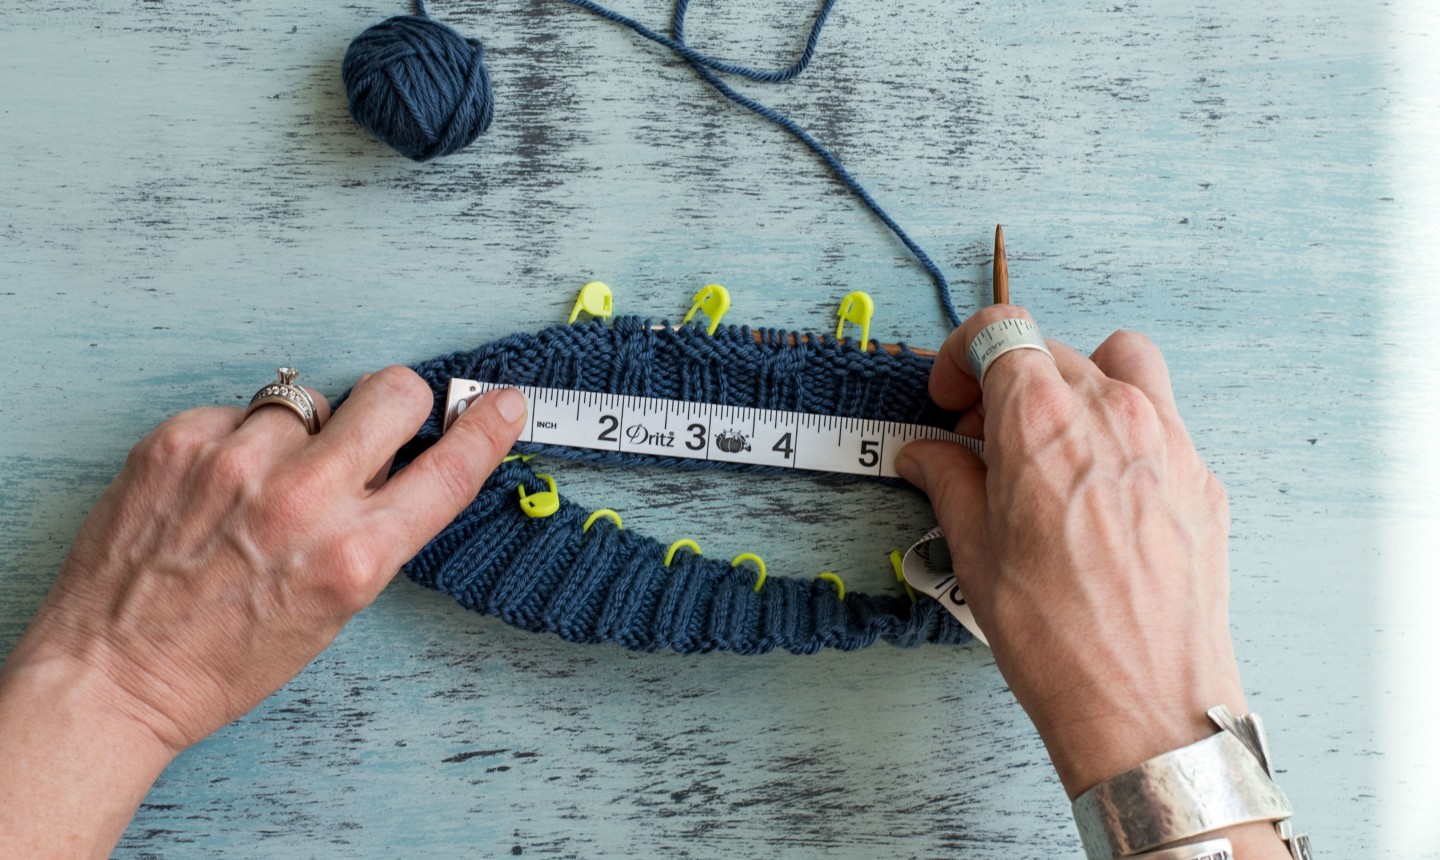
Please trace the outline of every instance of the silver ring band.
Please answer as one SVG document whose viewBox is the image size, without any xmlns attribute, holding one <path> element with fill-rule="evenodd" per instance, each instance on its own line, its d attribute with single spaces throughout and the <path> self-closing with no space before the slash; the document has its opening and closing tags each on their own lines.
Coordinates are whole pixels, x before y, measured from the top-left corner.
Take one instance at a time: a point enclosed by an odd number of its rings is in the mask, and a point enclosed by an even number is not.
<svg viewBox="0 0 1440 860">
<path fill-rule="evenodd" d="M 310 394 L 303 387 L 293 384 L 300 371 L 289 367 L 279 367 L 277 371 L 277 382 L 266 384 L 253 396 L 244 414 L 242 421 L 259 408 L 271 404 L 283 406 L 289 409 L 301 418 L 309 435 L 314 435 L 320 431 L 318 411 Z"/>
<path fill-rule="evenodd" d="M 982 389 L 985 376 L 989 368 L 1001 355 L 1019 349 L 1032 349 L 1040 351 L 1054 360 L 1037 325 L 1028 319 L 1008 318 L 990 324 L 980 331 L 969 345 L 967 352 L 969 363 Z"/>
</svg>

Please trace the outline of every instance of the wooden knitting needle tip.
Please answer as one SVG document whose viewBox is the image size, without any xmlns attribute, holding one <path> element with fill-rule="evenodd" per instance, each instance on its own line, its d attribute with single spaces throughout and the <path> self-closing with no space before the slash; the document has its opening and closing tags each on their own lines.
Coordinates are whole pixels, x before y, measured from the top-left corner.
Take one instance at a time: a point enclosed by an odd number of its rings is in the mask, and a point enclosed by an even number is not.
<svg viewBox="0 0 1440 860">
<path fill-rule="evenodd" d="M 995 245 L 993 265 L 993 295 L 995 304 L 1009 304 L 1008 276 L 1008 267 L 1006 258 L 1002 225 L 997 224 L 995 235 Z"/>
</svg>

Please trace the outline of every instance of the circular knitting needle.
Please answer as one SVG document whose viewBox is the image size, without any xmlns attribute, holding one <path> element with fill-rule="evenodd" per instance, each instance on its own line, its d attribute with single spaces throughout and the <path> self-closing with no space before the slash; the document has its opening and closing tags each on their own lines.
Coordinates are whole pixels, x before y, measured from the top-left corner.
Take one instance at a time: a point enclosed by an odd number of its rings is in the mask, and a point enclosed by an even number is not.
<svg viewBox="0 0 1440 860">
<path fill-rule="evenodd" d="M 995 304 L 1009 304 L 1008 275 L 1008 266 L 1006 258 L 1002 225 L 997 224 L 995 235 L 995 246 L 992 277 L 993 281 L 993 296 Z"/>
<path fill-rule="evenodd" d="M 802 343 L 807 344 L 812 341 L 811 335 L 788 333 L 786 337 L 786 343 L 792 347 Z M 892 356 L 900 355 L 903 350 L 899 344 L 876 343 L 875 346 Z M 913 354 L 924 357 L 933 358 L 938 355 L 938 351 L 917 347 L 908 347 Z M 766 342 L 764 334 L 758 330 L 752 330 L 752 338 L 757 344 Z M 657 325 L 651 328 L 657 330 L 666 327 Z M 821 338 L 813 338 L 817 343 Z"/>
</svg>

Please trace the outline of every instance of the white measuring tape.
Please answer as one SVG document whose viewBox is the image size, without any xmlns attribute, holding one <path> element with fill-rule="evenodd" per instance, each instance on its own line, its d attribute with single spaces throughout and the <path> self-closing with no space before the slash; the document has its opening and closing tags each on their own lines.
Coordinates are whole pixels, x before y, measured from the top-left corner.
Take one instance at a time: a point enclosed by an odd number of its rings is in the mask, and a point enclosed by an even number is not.
<svg viewBox="0 0 1440 860">
<path fill-rule="evenodd" d="M 983 454 L 983 442 L 929 426 L 754 408 L 683 402 L 654 398 L 480 382 L 453 378 L 449 384 L 443 429 L 447 429 L 470 402 L 485 392 L 507 387 L 519 388 L 529 403 L 529 416 L 520 441 L 577 448 L 881 477 L 900 477 L 894 468 L 894 457 L 906 443 L 919 439 L 941 439 L 959 443 L 978 454 Z"/>
</svg>

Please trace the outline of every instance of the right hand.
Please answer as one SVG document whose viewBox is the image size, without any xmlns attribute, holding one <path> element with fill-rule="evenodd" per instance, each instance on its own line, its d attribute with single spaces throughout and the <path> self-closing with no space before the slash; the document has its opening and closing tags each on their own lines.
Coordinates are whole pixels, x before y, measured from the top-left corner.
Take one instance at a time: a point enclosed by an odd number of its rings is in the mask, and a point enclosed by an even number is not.
<svg viewBox="0 0 1440 860">
<path fill-rule="evenodd" d="M 992 645 L 998 667 L 1039 731 L 1070 797 L 1141 762 L 1216 733 L 1205 710 L 1222 702 L 1238 714 L 1247 712 L 1228 627 L 1227 497 L 1221 484 L 1201 461 L 1177 412 L 1166 365 L 1158 349 L 1141 335 L 1117 331 L 1088 358 L 1051 340 L 1054 362 L 1036 350 L 1012 350 L 990 366 L 983 394 L 966 359 L 966 347 L 984 326 L 1006 317 L 1030 317 L 1021 307 L 1002 305 L 984 309 L 952 333 L 936 358 L 929 393 L 942 408 L 963 411 L 959 431 L 985 438 L 985 461 L 958 445 L 937 440 L 911 442 L 896 461 L 900 473 L 928 494 L 947 539 L 960 588 Z"/>
</svg>

